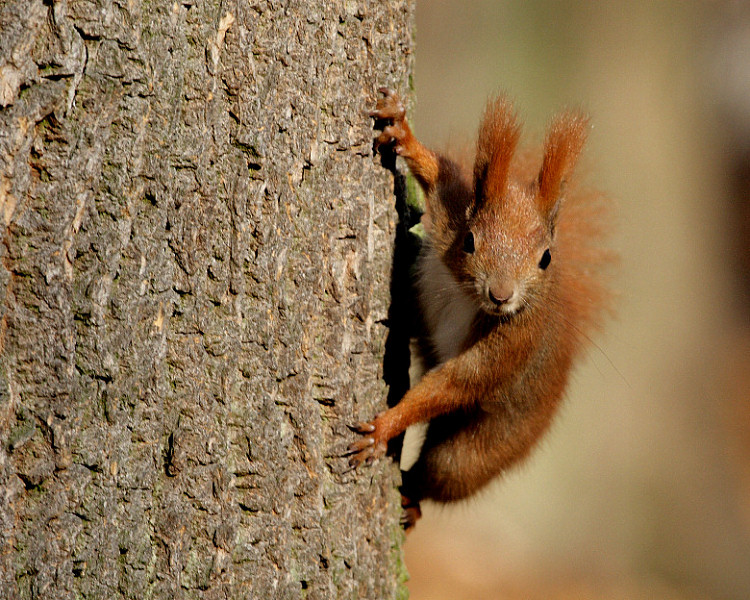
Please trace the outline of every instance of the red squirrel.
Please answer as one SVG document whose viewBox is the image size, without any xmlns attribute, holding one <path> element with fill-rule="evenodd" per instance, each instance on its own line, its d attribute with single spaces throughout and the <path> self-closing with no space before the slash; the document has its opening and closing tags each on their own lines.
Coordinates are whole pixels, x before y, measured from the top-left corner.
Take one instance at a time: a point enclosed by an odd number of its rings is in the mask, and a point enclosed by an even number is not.
<svg viewBox="0 0 750 600">
<path fill-rule="evenodd" d="M 526 455 L 547 430 L 560 403 L 573 364 L 606 310 L 608 294 L 601 275 L 610 255 L 601 242 L 606 223 L 604 197 L 577 185 L 573 175 L 587 135 L 588 119 L 578 113 L 564 113 L 553 120 L 545 141 L 540 165 L 531 153 L 517 152 L 521 127 L 509 101 L 502 96 L 489 100 L 480 125 L 472 174 L 454 161 L 423 146 L 411 132 L 402 102 L 395 92 L 383 87 L 375 109 L 370 114 L 383 129 L 375 140 L 375 151 L 391 150 L 402 157 L 425 193 L 424 227 L 427 235 L 418 263 L 418 300 L 435 364 L 396 406 L 353 428 L 363 436 L 349 447 L 350 463 L 355 467 L 384 455 L 389 440 L 417 422 L 430 422 L 417 463 L 404 474 L 403 491 L 407 529 L 418 518 L 421 499 L 448 502 L 467 498 Z"/>
</svg>

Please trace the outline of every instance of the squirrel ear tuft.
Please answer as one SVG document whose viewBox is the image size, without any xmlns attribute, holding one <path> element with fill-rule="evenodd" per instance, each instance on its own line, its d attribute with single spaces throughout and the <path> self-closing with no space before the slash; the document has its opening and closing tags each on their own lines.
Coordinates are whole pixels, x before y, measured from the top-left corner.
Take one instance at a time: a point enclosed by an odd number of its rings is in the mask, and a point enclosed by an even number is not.
<svg viewBox="0 0 750 600">
<path fill-rule="evenodd" d="M 537 181 L 537 194 L 539 207 L 543 215 L 548 218 L 554 218 L 557 209 L 562 187 L 567 179 L 572 173 L 587 137 L 589 121 L 582 113 L 564 113 L 554 119 L 550 128 L 545 142 L 543 163 Z"/>
<path fill-rule="evenodd" d="M 488 101 L 479 130 L 474 170 L 474 181 L 475 199 L 478 206 L 486 198 L 501 198 L 506 188 L 510 163 L 518 143 L 520 135 L 520 127 L 517 122 L 516 115 L 509 100 L 503 96 L 498 96 Z"/>
</svg>

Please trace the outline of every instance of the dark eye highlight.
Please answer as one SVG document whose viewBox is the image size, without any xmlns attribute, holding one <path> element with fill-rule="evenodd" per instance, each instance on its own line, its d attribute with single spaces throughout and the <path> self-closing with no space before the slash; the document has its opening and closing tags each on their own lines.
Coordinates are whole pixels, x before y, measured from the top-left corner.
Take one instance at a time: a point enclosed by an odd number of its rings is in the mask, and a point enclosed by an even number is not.
<svg viewBox="0 0 750 600">
<path fill-rule="evenodd" d="M 540 260 L 539 264 L 539 268 L 543 270 L 545 270 L 549 265 L 551 261 L 551 254 L 549 249 L 546 249 L 543 254 Z"/>
<path fill-rule="evenodd" d="M 463 251 L 468 254 L 472 254 L 475 250 L 475 246 L 473 232 L 469 231 L 464 239 L 463 247 Z"/>
</svg>

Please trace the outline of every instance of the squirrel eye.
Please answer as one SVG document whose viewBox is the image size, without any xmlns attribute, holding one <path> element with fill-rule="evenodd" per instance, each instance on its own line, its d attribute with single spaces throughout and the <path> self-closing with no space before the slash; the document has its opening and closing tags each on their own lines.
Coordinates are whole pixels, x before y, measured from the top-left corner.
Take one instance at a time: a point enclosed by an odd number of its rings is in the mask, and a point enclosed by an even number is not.
<svg viewBox="0 0 750 600">
<path fill-rule="evenodd" d="M 470 230 L 464 239 L 463 248 L 464 252 L 468 254 L 472 254 L 475 250 L 474 238 L 473 234 Z"/>
<path fill-rule="evenodd" d="M 543 270 L 545 270 L 549 265 L 551 261 L 551 254 L 549 249 L 546 249 L 543 254 L 540 260 L 539 264 L 539 268 Z"/>
</svg>

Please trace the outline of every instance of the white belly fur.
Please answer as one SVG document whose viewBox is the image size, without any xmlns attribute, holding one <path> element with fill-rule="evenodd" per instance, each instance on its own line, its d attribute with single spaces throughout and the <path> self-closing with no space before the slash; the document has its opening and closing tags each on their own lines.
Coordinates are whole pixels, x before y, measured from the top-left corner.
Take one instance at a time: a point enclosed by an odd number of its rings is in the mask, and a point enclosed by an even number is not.
<svg viewBox="0 0 750 600">
<path fill-rule="evenodd" d="M 421 307 L 432 345 L 441 364 L 459 353 L 470 332 L 471 326 L 479 309 L 475 302 L 464 291 L 440 258 L 428 248 L 421 256 L 418 284 Z"/>
<path fill-rule="evenodd" d="M 428 332 L 429 337 L 439 363 L 443 363 L 459 353 L 469 333 L 478 308 L 472 300 L 461 289 L 460 285 L 437 255 L 427 247 L 420 257 L 418 284 L 420 306 Z M 409 427 L 405 435 L 401 458 L 401 470 L 408 471 L 418 458 L 425 436 L 428 423 L 419 423 Z M 423 364 L 409 372 L 412 388 L 423 374 Z M 413 361 L 418 356 L 417 352 L 411 351 Z"/>
</svg>

